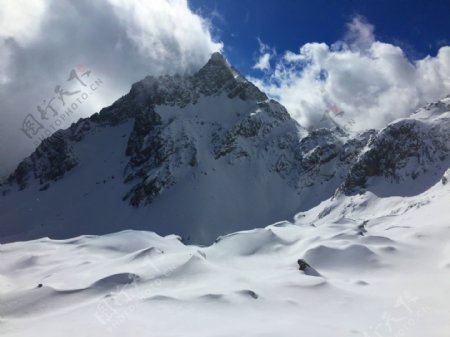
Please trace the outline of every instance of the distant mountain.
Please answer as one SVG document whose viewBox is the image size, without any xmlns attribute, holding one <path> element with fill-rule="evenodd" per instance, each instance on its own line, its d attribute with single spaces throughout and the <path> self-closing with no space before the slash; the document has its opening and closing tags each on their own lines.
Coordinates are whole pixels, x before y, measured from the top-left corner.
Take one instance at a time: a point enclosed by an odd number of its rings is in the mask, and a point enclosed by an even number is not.
<svg viewBox="0 0 450 337">
<path fill-rule="evenodd" d="M 414 188 L 406 187 L 419 180 L 425 187 L 427 179 L 435 180 L 448 166 L 448 99 L 422 109 L 408 119 L 396 121 L 381 131 L 369 130 L 359 134 L 350 134 L 337 123 L 328 123 L 326 128 L 306 130 L 296 123 L 282 105 L 270 99 L 229 64 L 220 54 L 215 53 L 205 66 L 192 76 L 178 76 L 148 77 L 133 85 L 129 93 L 98 113 L 54 134 L 42 143 L 31 156 L 25 159 L 3 185 L 0 200 L 1 223 L 0 236 L 2 241 L 43 237 L 64 238 L 82 234 L 101 234 L 126 229 L 147 229 L 163 234 L 177 233 L 187 241 L 199 243 L 211 243 L 218 235 L 242 229 L 264 226 L 283 219 L 290 219 L 300 211 L 305 211 L 336 194 L 353 194 L 382 182 L 393 184 L 388 193 L 414 193 Z"/>
<path fill-rule="evenodd" d="M 444 173 L 450 166 L 450 97 L 437 102 L 429 104 L 412 114 L 410 118 L 406 118 L 395 121 L 380 131 L 371 139 L 354 164 L 339 190 L 348 195 L 368 189 L 381 197 L 398 195 L 411 196 L 424 192 L 439 181 Z"/>
</svg>

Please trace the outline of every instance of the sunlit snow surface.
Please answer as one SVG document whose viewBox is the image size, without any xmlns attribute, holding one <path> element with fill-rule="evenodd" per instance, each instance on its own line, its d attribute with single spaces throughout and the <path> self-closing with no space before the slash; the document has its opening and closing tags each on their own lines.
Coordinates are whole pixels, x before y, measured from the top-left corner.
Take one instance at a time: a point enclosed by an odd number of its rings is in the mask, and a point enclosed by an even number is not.
<svg viewBox="0 0 450 337">
<path fill-rule="evenodd" d="M 127 231 L 101 236 L 84 236 L 60 241 L 45 239 L 0 245 L 0 336 L 197 336 L 284 336 L 334 336 L 418 336 L 448 337 L 450 330 L 450 211 L 450 185 L 439 182 L 429 190 L 414 197 L 379 198 L 370 193 L 326 201 L 310 211 L 297 215 L 295 224 L 279 223 L 266 228 L 236 233 L 223 237 L 209 247 L 185 246 L 174 236 L 161 237 L 151 232 Z M 322 276 L 310 276 L 298 270 L 297 261 L 300 257 L 304 259 Z"/>
</svg>

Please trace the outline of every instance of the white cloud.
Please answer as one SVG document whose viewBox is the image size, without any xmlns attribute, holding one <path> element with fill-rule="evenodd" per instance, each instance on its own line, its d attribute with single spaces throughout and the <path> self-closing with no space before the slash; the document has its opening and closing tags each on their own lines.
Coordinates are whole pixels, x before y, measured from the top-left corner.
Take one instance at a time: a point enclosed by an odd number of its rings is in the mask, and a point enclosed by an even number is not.
<svg viewBox="0 0 450 337">
<path fill-rule="evenodd" d="M 347 24 L 347 31 L 345 35 L 344 40 L 353 50 L 366 51 L 375 42 L 375 38 L 374 31 L 375 27 L 368 22 L 364 17 L 360 16 L 355 16 L 352 21 Z"/>
<path fill-rule="evenodd" d="M 265 71 L 270 69 L 270 64 L 271 54 L 267 53 L 263 53 L 259 58 L 257 62 L 253 67 L 255 69 L 262 70 L 260 71 Z"/>
<path fill-rule="evenodd" d="M 48 3 L 43 0 L 36 0 L 31 2 L 26 0 L 17 0 L 13 1 L 5 0 L 0 0 L 0 37 L 3 39 L 10 38 L 14 38 L 18 43 L 23 44 L 29 43 L 38 33 L 43 16 L 48 7 Z"/>
<path fill-rule="evenodd" d="M 192 12 L 189 8 L 186 0 L 154 0 L 150 2 L 146 0 L 109 0 L 113 5 L 115 13 L 126 32 L 127 37 L 142 56 L 147 58 L 148 62 L 152 62 L 159 67 L 158 71 L 164 73 L 183 72 L 191 69 L 195 69 L 206 61 L 212 51 L 216 51 L 222 49 L 222 44 L 213 41 L 209 29 L 208 22 Z"/>
<path fill-rule="evenodd" d="M 11 65 L 11 60 L 12 56 L 11 47 L 14 44 L 24 47 L 32 41 L 40 31 L 40 26 L 43 16 L 47 9 L 47 5 L 45 1 L 41 0 L 32 1 L 20 0 L 12 1 L 4 0 L 0 0 L 0 85 L 5 84 L 10 80 L 8 70 Z"/>
<path fill-rule="evenodd" d="M 48 101 L 54 93 L 55 86 L 64 84 L 71 68 L 83 63 L 104 81 L 103 86 L 61 127 L 65 128 L 78 118 L 88 116 L 114 101 L 129 90 L 131 84 L 149 75 L 154 75 L 193 72 L 205 64 L 211 53 L 222 49 L 222 44 L 213 38 L 209 21 L 191 10 L 186 0 L 100 0 L 96 1 L 84 0 L 73 1 L 69 0 L 0 0 L 0 156 L 2 163 L 0 174 L 10 171 L 15 164 L 33 150 L 34 145 L 20 130 L 24 117 L 29 113 L 36 114 L 36 108 L 44 99 Z"/>
<path fill-rule="evenodd" d="M 450 94 L 450 47 L 442 47 L 436 57 L 429 56 L 411 63 L 399 47 L 375 40 L 374 27 L 359 17 L 355 17 L 348 26 L 348 31 L 343 40 L 329 46 L 323 43 L 308 43 L 302 46 L 297 53 L 288 50 L 277 62 L 273 70 L 262 79 L 256 81 L 259 86 L 270 95 L 279 99 L 299 122 L 306 126 L 317 126 L 325 111 L 343 110 L 347 117 L 354 120 L 356 129 L 381 127 L 396 118 L 407 116 L 420 104 L 436 100 Z"/>
<path fill-rule="evenodd" d="M 271 69 L 271 67 L 270 62 L 272 58 L 276 56 L 276 51 L 268 45 L 264 43 L 258 37 L 259 49 L 259 54 L 260 54 L 256 63 L 254 64 L 253 69 L 255 69 L 263 71 L 267 71 Z"/>
</svg>

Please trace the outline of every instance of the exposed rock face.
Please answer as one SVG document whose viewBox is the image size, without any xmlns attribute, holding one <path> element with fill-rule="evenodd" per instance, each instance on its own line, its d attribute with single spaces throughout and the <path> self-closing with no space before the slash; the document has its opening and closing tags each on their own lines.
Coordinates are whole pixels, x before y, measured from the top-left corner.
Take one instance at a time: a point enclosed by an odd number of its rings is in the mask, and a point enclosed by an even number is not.
<svg viewBox="0 0 450 337">
<path fill-rule="evenodd" d="M 77 161 L 74 157 L 70 146 L 60 131 L 54 134 L 49 138 L 40 144 L 34 153 L 28 158 L 21 162 L 12 175 L 8 178 L 8 182 L 11 184 L 17 183 L 21 190 L 25 188 L 29 179 L 33 178 L 39 181 L 40 185 L 45 185 L 51 181 L 55 181 L 63 177 L 65 173 L 73 168 L 77 165 Z"/>
<path fill-rule="evenodd" d="M 196 104 L 201 96 L 217 96 L 224 93 L 229 98 L 233 98 L 237 97 L 243 100 L 247 100 L 262 101 L 267 100 L 267 96 L 247 80 L 225 60 L 221 54 L 215 53 L 204 67 L 192 76 L 167 76 L 155 77 L 149 76 L 137 83 L 133 85 L 129 95 L 135 100 L 144 105 L 162 105 L 184 107 L 190 104 Z"/>
<path fill-rule="evenodd" d="M 190 169 L 194 170 L 198 166 L 199 156 L 212 156 L 217 160 L 223 158 L 229 162 L 268 151 L 267 142 L 279 143 L 276 139 L 287 136 L 292 144 L 298 142 L 297 134 L 299 127 L 290 117 L 286 110 L 278 102 L 268 100 L 267 96 L 233 69 L 220 54 L 214 54 L 208 63 L 197 73 L 192 76 L 167 76 L 158 78 L 148 77 L 133 86 L 130 93 L 136 108 L 134 127 L 129 139 L 126 155 L 130 157 L 126 172 L 125 183 L 136 183 L 124 197 L 134 206 L 150 203 L 167 189 L 174 185 L 187 174 Z M 154 108 L 159 106 L 184 108 L 189 105 L 194 106 L 204 97 L 215 97 L 232 99 L 236 98 L 246 102 L 253 102 L 246 111 L 224 111 L 211 105 L 208 117 L 203 115 L 187 116 L 175 115 L 164 119 Z M 213 116 L 222 113 L 232 115 L 224 122 L 220 122 L 223 116 Z M 198 143 L 205 143 L 205 137 L 210 146 L 203 146 Z M 273 165 L 267 157 L 267 166 Z"/>
<path fill-rule="evenodd" d="M 331 180 L 334 179 L 340 182 L 344 179 L 351 166 L 355 161 L 357 157 L 369 140 L 374 131 L 370 131 L 357 135 L 352 138 L 339 128 L 333 128 L 331 129 L 320 129 L 311 131 L 307 136 L 301 139 L 300 144 L 296 151 L 296 158 L 299 158 L 300 164 L 299 171 L 301 175 L 301 181 L 304 181 L 305 186 L 311 186 L 315 184 L 325 184 Z"/>
<path fill-rule="evenodd" d="M 340 189 L 344 194 L 352 194 L 366 188 L 369 179 L 379 177 L 390 183 L 411 183 L 427 174 L 434 174 L 440 177 L 449 166 L 450 142 L 450 120 L 448 98 L 439 103 L 431 104 L 421 109 L 410 118 L 397 121 L 392 123 L 372 137 L 365 150 L 354 164 Z"/>
<path fill-rule="evenodd" d="M 23 161 L 9 179 L 10 184 L 17 183 L 21 189 L 25 188 L 31 174 L 38 180 L 41 185 L 48 186 L 49 182 L 59 179 L 77 164 L 77 160 L 73 157 L 68 141 L 82 141 L 85 133 L 96 127 L 114 126 L 134 118 L 134 126 L 129 138 L 126 154 L 129 158 L 129 162 L 124 179 L 126 183 L 134 182 L 135 184 L 124 197 L 135 207 L 145 201 L 150 202 L 165 189 L 176 182 L 171 173 L 171 167 L 174 161 L 178 162 L 176 166 L 185 165 L 184 158 L 191 167 L 197 164 L 197 152 L 194 139 L 184 132 L 174 137 L 163 132 L 170 128 L 171 121 L 163 123 L 159 114 L 155 112 L 155 106 L 176 106 L 182 108 L 190 104 L 195 105 L 202 96 L 218 96 L 224 94 L 230 99 L 237 97 L 243 100 L 261 101 L 261 108 L 271 113 L 269 103 L 262 102 L 268 100 L 266 95 L 245 79 L 233 68 L 226 61 L 221 54 L 215 53 L 204 67 L 192 76 L 176 76 L 148 77 L 132 86 L 130 93 L 99 113 L 88 119 L 81 120 L 66 131 L 60 131 L 41 144 L 33 155 Z M 217 143 L 214 150 L 216 159 L 234 150 L 237 136 L 249 137 L 257 135 L 264 123 L 244 117 L 228 132 L 219 136 L 219 132 L 213 132 L 214 139 Z M 288 120 L 293 124 L 293 131 L 297 128 L 283 107 L 279 106 L 280 112 L 276 112 L 275 119 Z M 268 132 L 269 127 L 266 122 L 263 132 Z M 243 150 L 237 156 L 245 155 Z M 220 126 L 216 129 L 222 130 Z"/>
</svg>

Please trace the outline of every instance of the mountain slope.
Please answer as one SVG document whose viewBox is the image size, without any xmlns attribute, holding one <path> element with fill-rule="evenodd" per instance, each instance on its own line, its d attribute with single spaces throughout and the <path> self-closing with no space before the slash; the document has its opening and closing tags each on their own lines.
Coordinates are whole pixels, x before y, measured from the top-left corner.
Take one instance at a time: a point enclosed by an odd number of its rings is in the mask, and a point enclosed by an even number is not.
<svg viewBox="0 0 450 337">
<path fill-rule="evenodd" d="M 162 234 L 176 233 L 196 242 L 212 242 L 218 235 L 255 226 L 263 226 L 282 219 L 289 219 L 298 211 L 308 209 L 333 194 L 350 164 L 350 160 L 365 143 L 366 139 L 347 144 L 347 136 L 343 131 L 324 129 L 307 134 L 289 115 L 283 106 L 267 97 L 243 77 L 219 54 L 214 54 L 206 65 L 192 76 L 148 77 L 132 86 L 131 92 L 89 119 L 81 120 L 66 130 L 59 131 L 39 146 L 35 153 L 21 163 L 11 176 L 0 200 L 3 224 L 0 233 L 3 240 L 11 240 L 47 236 L 62 238 L 84 233 L 101 234 L 128 228 L 153 230 Z"/>
<path fill-rule="evenodd" d="M 296 213 L 307 210 L 334 195 L 359 193 L 368 189 L 380 195 L 414 195 L 433 185 L 450 165 L 448 139 L 448 99 L 429 105 L 407 119 L 395 121 L 381 131 L 370 130 L 359 134 L 349 134 L 338 126 L 307 131 L 295 122 L 281 104 L 269 98 L 242 76 L 219 54 L 213 54 L 207 64 L 192 76 L 178 76 L 148 77 L 133 85 L 129 93 L 98 113 L 54 134 L 40 145 L 32 155 L 21 163 L 2 188 L 0 238 L 3 242 L 42 237 L 65 238 L 83 234 L 102 234 L 127 229 L 151 230 L 163 235 L 175 233 L 194 243 L 211 243 L 217 236 L 243 229 L 264 226 L 277 221 L 292 219 Z"/>
<path fill-rule="evenodd" d="M 352 167 L 340 190 L 349 195 L 366 188 L 379 196 L 410 196 L 422 193 L 439 181 L 444 173 L 450 166 L 450 98 L 446 98 L 438 102 L 429 104 L 412 114 L 410 118 L 406 118 L 395 121 L 380 131 L 373 137 Z"/>
</svg>

